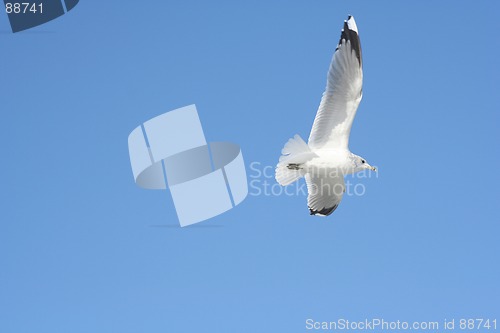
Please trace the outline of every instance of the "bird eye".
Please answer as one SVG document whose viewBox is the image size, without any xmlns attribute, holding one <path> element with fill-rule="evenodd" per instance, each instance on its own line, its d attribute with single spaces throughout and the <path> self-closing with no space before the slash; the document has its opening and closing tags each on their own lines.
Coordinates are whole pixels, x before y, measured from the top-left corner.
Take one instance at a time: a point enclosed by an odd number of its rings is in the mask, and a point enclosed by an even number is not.
<svg viewBox="0 0 500 333">
<path fill-rule="evenodd" d="M 362 160 L 363 165 L 365 163 L 367 162 L 364 160 Z"/>
</svg>

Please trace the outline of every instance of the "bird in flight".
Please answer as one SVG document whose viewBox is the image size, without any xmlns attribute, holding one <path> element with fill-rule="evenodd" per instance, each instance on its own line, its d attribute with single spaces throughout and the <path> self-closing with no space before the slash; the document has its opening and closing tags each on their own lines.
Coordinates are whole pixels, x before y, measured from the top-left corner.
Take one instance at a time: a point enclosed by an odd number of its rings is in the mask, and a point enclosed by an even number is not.
<svg viewBox="0 0 500 333">
<path fill-rule="evenodd" d="M 307 144 L 298 134 L 290 139 L 283 147 L 275 172 L 275 176 L 278 183 L 283 186 L 288 185 L 305 176 L 308 192 L 308 205 L 311 215 L 327 216 L 331 214 L 339 205 L 345 190 L 344 175 L 353 174 L 368 169 L 376 172 L 376 168 L 368 164 L 365 159 L 350 152 L 348 145 L 349 137 L 353 121 L 359 104 L 362 98 L 362 54 L 358 30 L 353 16 L 349 16 L 344 25 L 339 42 L 335 51 L 328 71 L 326 89 L 322 97 Z"/>
</svg>

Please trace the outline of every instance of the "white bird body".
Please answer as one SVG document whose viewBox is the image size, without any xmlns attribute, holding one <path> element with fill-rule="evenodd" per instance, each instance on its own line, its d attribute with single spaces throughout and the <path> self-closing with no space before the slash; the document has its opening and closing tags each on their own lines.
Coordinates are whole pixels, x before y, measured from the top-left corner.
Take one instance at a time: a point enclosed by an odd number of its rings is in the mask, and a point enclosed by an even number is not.
<svg viewBox="0 0 500 333">
<path fill-rule="evenodd" d="M 353 154 L 349 150 L 337 149 L 320 149 L 313 152 L 319 157 L 315 157 L 309 161 L 305 162 L 304 166 L 307 172 L 313 173 L 316 169 L 327 169 L 331 172 L 336 172 L 339 174 L 346 175 L 355 173 L 356 167 L 353 161 Z"/>
<path fill-rule="evenodd" d="M 296 135 L 285 144 L 276 169 L 276 180 L 283 186 L 288 185 L 305 176 L 308 189 L 308 205 L 311 215 L 318 215 L 323 216 L 330 215 L 338 206 L 345 191 L 344 176 L 367 169 L 376 170 L 362 158 L 350 152 L 348 145 L 351 128 L 359 104 L 362 98 L 362 84 L 363 78 L 361 49 L 357 26 L 353 17 L 349 16 L 344 25 L 339 43 L 334 53 L 327 77 L 327 84 L 320 103 L 309 138 L 308 143 L 304 142 L 300 136 Z"/>
</svg>

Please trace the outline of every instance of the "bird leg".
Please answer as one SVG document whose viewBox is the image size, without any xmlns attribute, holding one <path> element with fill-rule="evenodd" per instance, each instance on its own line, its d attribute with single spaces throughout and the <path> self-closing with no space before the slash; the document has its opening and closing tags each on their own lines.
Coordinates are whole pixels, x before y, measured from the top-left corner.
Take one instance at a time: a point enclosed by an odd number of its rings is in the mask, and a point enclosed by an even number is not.
<svg viewBox="0 0 500 333">
<path fill-rule="evenodd" d="M 300 164 L 292 163 L 291 163 L 287 165 L 287 168 L 291 170 L 297 170 L 301 169 L 300 166 Z"/>
</svg>

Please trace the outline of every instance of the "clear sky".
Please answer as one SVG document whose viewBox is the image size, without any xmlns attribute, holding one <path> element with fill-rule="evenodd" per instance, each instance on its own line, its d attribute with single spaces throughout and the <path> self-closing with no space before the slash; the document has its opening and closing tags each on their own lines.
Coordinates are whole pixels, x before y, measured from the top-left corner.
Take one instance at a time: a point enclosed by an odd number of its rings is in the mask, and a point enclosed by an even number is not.
<svg viewBox="0 0 500 333">
<path fill-rule="evenodd" d="M 12 35 L 6 15 L 0 14 L 0 76 L 2 173 L 0 239 L 0 333 L 139 332 L 306 332 L 306 319 L 322 321 L 378 319 L 408 321 L 471 318 L 500 319 L 500 282 L 499 145 L 500 3 L 493 1 L 219 1 L 82 1 L 71 12 L 40 27 Z M 159 114 L 193 103 L 197 105 L 208 141 L 231 141 L 241 145 L 250 181 L 254 181 L 247 199 L 233 210 L 196 226 L 180 229 L 169 192 L 141 190 L 134 183 L 128 155 L 127 136 L 137 125 Z M 287 139 L 297 133 L 307 139 L 325 83 L 329 63 L 348 13 L 355 16 L 360 33 L 364 59 L 364 97 L 353 126 L 350 148 L 380 169 L 377 177 L 349 179 L 363 188 L 363 195 L 345 196 L 339 208 L 329 218 L 309 217 L 305 194 L 287 195 L 276 186 L 271 172 Z"/>
</svg>

